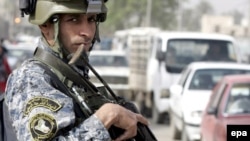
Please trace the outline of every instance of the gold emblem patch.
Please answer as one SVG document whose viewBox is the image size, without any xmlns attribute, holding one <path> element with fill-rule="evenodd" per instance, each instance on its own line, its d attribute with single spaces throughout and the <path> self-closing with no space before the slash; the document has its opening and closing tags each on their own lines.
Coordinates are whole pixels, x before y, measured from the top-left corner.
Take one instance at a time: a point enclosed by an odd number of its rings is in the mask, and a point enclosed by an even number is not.
<svg viewBox="0 0 250 141">
<path fill-rule="evenodd" d="M 31 120 L 29 124 L 31 134 L 34 140 L 35 141 L 41 141 L 48 140 L 55 136 L 56 133 L 58 129 L 56 121 L 53 117 L 47 114 L 43 113 L 38 113 L 40 114 L 35 115 Z"/>
<path fill-rule="evenodd" d="M 24 111 L 24 115 L 28 115 L 34 108 L 39 107 L 43 107 L 48 109 L 54 112 L 58 111 L 62 106 L 60 103 L 54 100 L 43 97 L 36 97 L 34 98 L 29 100 Z"/>
</svg>

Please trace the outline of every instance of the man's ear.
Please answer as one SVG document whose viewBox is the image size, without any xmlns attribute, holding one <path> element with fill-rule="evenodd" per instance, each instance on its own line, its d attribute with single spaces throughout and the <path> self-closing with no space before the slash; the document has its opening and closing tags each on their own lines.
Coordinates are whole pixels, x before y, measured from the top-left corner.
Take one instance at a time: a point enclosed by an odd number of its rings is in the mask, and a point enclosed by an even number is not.
<svg viewBox="0 0 250 141">
<path fill-rule="evenodd" d="M 40 25 L 39 26 L 39 27 L 44 37 L 48 40 L 53 40 L 54 36 L 54 29 L 52 28 L 54 28 L 53 24 L 52 24 L 48 22 L 44 23 L 46 24 Z"/>
<path fill-rule="evenodd" d="M 39 27 L 41 31 L 43 34 L 47 34 L 49 31 L 49 23 L 46 23 L 42 25 L 39 25 Z"/>
</svg>

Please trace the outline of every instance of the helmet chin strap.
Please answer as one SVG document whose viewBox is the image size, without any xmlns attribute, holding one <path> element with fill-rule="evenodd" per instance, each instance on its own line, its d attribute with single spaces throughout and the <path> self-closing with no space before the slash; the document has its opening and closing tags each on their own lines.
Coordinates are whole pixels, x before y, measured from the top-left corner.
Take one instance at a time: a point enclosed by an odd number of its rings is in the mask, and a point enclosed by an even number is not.
<svg viewBox="0 0 250 141">
<path fill-rule="evenodd" d="M 63 50 L 61 46 L 60 47 L 59 39 L 59 35 L 58 37 L 59 33 L 59 18 L 58 16 L 54 16 L 52 19 L 52 22 L 54 26 L 54 39 L 53 39 L 54 41 L 52 45 L 50 45 L 51 49 L 56 53 L 58 54 L 60 58 L 63 58 Z"/>
<path fill-rule="evenodd" d="M 99 42 L 100 42 L 99 29 L 99 22 L 97 22 L 96 25 L 96 30 L 94 38 L 92 41 L 92 44 L 90 48 L 89 47 L 89 52 L 92 50 L 94 45 L 96 41 Z"/>
</svg>

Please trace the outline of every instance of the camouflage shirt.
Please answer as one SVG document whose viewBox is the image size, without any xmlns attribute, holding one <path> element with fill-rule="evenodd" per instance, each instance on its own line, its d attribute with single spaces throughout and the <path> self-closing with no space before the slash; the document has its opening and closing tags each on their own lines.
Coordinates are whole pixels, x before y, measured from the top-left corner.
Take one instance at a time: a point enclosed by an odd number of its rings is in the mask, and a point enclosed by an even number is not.
<svg viewBox="0 0 250 141">
<path fill-rule="evenodd" d="M 66 133 L 57 135 L 56 134 L 63 129 L 74 124 L 76 120 L 73 103 L 72 99 L 52 86 L 51 81 L 52 78 L 47 74 L 46 74 L 44 69 L 31 60 L 27 60 L 17 69 L 10 75 L 8 81 L 6 91 L 6 103 L 9 109 L 9 114 L 11 118 L 13 126 L 15 130 L 17 138 L 21 141 L 29 141 L 33 140 L 37 141 L 44 140 L 50 140 L 65 141 L 106 141 L 111 140 L 108 132 L 100 120 L 94 115 L 85 120 L 77 126 L 71 128 L 71 130 Z"/>
</svg>

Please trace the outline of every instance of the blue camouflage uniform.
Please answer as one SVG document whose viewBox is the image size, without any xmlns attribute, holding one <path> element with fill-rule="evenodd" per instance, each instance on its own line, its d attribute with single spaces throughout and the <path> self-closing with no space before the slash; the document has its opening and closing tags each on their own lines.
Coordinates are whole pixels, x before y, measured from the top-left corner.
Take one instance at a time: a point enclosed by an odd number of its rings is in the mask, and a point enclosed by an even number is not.
<svg viewBox="0 0 250 141">
<path fill-rule="evenodd" d="M 51 83 L 52 77 L 45 73 L 45 70 L 38 65 L 34 60 L 31 59 L 26 61 L 17 69 L 10 75 L 8 81 L 6 91 L 6 103 L 8 107 L 8 112 L 10 117 L 17 137 L 19 141 L 44 140 L 73 141 L 106 141 L 111 140 L 109 134 L 107 130 L 99 119 L 94 115 L 91 116 L 76 126 L 71 128 L 67 133 L 61 134 L 56 134 L 61 130 L 74 125 L 76 120 L 72 98 L 69 97 L 65 94 L 53 87 Z M 41 47 L 45 50 L 52 52 L 48 46 L 44 42 L 40 40 L 39 47 Z"/>
</svg>

